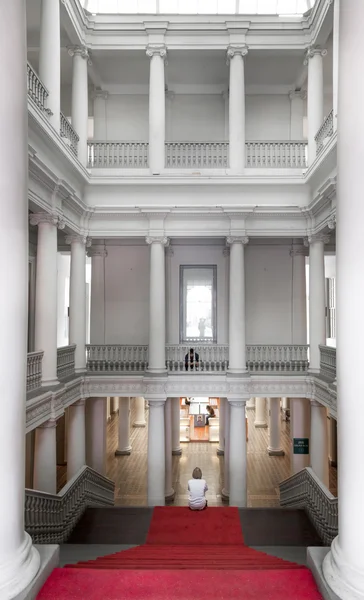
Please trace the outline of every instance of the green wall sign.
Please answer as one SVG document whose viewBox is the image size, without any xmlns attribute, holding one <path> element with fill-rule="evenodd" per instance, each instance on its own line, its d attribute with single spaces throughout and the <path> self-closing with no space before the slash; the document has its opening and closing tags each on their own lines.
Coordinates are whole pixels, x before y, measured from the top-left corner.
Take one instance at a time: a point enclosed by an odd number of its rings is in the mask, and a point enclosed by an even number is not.
<svg viewBox="0 0 364 600">
<path fill-rule="evenodd" d="M 301 454 L 308 455 L 309 453 L 309 438 L 294 438 L 293 441 L 293 453 L 296 454 Z"/>
</svg>

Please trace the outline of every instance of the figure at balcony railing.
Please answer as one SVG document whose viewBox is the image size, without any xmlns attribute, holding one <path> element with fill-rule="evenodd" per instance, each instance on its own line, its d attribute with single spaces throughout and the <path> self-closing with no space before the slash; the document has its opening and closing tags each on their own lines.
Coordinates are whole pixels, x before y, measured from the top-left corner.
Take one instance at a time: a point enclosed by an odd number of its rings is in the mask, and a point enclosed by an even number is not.
<svg viewBox="0 0 364 600">
<path fill-rule="evenodd" d="M 195 352 L 193 348 L 190 348 L 190 352 L 185 355 L 185 369 L 186 371 L 191 370 L 199 370 L 199 353 Z"/>
</svg>

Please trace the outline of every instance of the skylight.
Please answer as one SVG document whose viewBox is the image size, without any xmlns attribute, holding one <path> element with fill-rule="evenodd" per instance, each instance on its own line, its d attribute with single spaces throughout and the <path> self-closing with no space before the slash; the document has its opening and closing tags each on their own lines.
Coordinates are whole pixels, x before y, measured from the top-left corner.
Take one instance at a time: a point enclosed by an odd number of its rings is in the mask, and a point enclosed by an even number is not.
<svg viewBox="0 0 364 600">
<path fill-rule="evenodd" d="M 316 0 L 80 0 L 84 8 L 92 14 L 104 13 L 125 14 L 227 14 L 250 15 L 259 14 L 264 15 L 293 16 L 301 16 L 311 8 L 312 8 Z"/>
</svg>

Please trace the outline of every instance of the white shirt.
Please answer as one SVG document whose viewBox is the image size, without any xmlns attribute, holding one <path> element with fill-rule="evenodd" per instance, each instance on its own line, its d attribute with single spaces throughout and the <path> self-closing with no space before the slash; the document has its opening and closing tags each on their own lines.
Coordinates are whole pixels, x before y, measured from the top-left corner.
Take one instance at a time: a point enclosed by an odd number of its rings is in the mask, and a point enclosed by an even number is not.
<svg viewBox="0 0 364 600">
<path fill-rule="evenodd" d="M 190 508 L 197 510 L 202 510 L 206 505 L 205 493 L 208 489 L 207 482 L 203 479 L 190 479 L 188 483 L 188 489 L 190 493 L 189 498 L 189 504 Z"/>
</svg>

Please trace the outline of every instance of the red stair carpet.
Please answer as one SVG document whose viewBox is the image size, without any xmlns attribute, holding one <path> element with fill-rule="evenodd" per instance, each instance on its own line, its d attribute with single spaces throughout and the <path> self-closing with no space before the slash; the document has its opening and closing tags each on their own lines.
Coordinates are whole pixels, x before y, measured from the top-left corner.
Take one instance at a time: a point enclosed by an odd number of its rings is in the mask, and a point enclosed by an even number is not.
<svg viewBox="0 0 364 600">
<path fill-rule="evenodd" d="M 193 512 L 186 508 L 159 507 L 154 510 L 146 544 L 107 556 L 59 569 L 55 569 L 38 596 L 38 600 L 191 600 L 203 600 L 211 598 L 222 600 L 281 600 L 285 598 L 292 600 L 322 600 L 311 574 L 307 568 L 254 550 L 244 545 L 238 509 L 232 508 L 209 508 L 205 511 Z"/>
</svg>

